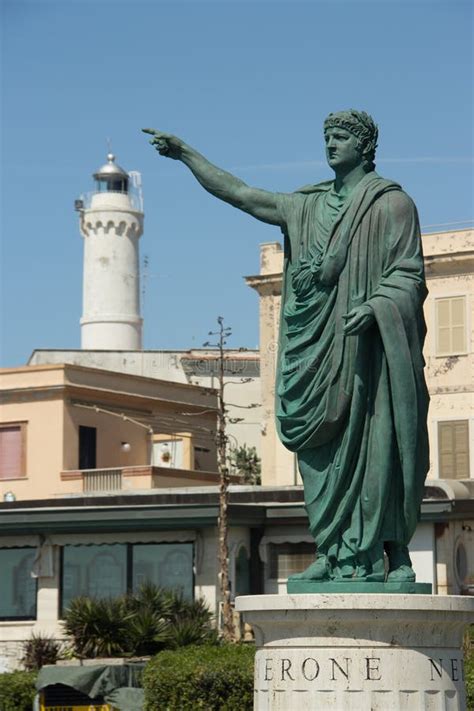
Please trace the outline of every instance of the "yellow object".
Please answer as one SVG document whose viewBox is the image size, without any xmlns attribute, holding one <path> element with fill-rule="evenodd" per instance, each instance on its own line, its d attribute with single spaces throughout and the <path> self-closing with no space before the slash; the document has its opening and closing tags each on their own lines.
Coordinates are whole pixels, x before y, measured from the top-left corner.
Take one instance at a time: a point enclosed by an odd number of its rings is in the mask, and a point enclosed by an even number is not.
<svg viewBox="0 0 474 711">
<path fill-rule="evenodd" d="M 40 711 L 114 711 L 110 705 L 106 704 L 101 704 L 97 705 L 95 704 L 83 705 L 71 705 L 67 704 L 50 706 L 52 705 L 44 705 L 43 700 L 40 703 Z"/>
</svg>

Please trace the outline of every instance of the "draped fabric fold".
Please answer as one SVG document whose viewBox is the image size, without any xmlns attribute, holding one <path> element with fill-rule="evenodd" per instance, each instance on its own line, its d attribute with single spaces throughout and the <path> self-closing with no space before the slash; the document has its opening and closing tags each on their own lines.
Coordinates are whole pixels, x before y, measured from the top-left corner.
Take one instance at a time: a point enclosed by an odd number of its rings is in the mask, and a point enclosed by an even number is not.
<svg viewBox="0 0 474 711">
<path fill-rule="evenodd" d="M 426 425 L 428 395 L 424 379 L 422 350 L 425 333 L 422 306 L 426 293 L 419 225 L 415 205 L 398 185 L 371 172 L 362 179 L 344 202 L 336 193 L 332 181 L 306 187 L 293 194 L 278 194 L 277 199 L 285 237 L 285 255 L 276 393 L 276 422 L 283 445 L 298 455 L 311 531 L 320 550 L 338 556 L 343 549 L 351 553 L 370 550 L 378 540 L 408 543 L 416 527 L 428 463 L 428 443 Z M 375 323 L 360 336 L 344 336 L 344 316 L 361 304 L 371 306 Z"/>
</svg>

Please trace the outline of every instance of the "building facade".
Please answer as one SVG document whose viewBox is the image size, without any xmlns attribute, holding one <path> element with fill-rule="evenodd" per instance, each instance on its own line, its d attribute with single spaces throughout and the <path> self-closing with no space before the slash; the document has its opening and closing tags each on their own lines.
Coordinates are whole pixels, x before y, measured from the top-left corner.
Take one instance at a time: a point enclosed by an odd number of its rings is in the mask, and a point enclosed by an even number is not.
<svg viewBox="0 0 474 711">
<path fill-rule="evenodd" d="M 79 365 L 178 383 L 196 385 L 209 388 L 217 388 L 218 384 L 217 373 L 220 359 L 214 349 L 167 350 L 144 350 L 140 351 L 95 349 L 80 350 L 64 349 L 36 349 L 31 356 L 27 365 L 63 363 Z M 260 354 L 259 350 L 241 349 L 225 349 L 224 374 L 226 405 L 228 412 L 228 420 L 227 431 L 230 447 L 254 447 L 260 454 L 262 418 L 260 371 Z"/>
<path fill-rule="evenodd" d="M 112 596 L 135 590 L 144 580 L 176 590 L 188 598 L 203 598 L 217 618 L 220 614 L 217 522 L 219 510 L 218 486 L 186 487 L 63 495 L 50 498 L 0 503 L 0 671 L 19 667 L 23 644 L 34 633 L 63 638 L 61 619 L 70 600 L 77 595 Z M 310 535 L 301 486 L 269 487 L 231 485 L 228 511 L 229 527 L 229 564 L 232 595 L 285 592 L 287 576 L 304 568 L 314 559 L 315 547 Z M 426 489 L 421 511 L 421 521 L 409 547 L 418 581 L 431 583 L 436 594 L 474 594 L 474 579 L 469 581 L 467 571 L 472 563 L 474 516 L 472 492 L 440 480 Z"/>
<path fill-rule="evenodd" d="M 0 499 L 5 500 L 32 500 L 84 493 L 102 493 L 179 486 L 201 486 L 218 482 L 215 436 L 216 427 L 217 395 L 212 389 L 66 364 L 56 364 L 5 369 L 1 372 L 0 395 Z"/>
</svg>

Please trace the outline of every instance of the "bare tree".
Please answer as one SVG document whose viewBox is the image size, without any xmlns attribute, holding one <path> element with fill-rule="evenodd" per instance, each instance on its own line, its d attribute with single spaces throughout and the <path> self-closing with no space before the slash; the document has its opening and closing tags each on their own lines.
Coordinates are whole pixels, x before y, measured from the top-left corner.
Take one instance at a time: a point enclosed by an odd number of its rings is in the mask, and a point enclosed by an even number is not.
<svg viewBox="0 0 474 711">
<path fill-rule="evenodd" d="M 228 462 L 228 437 L 226 433 L 227 413 L 224 395 L 225 384 L 224 380 L 225 364 L 225 357 L 224 348 L 231 333 L 231 328 L 225 327 L 223 317 L 218 316 L 219 331 L 208 333 L 212 336 L 217 336 L 217 343 L 205 342 L 204 347 L 216 347 L 219 353 L 218 374 L 218 407 L 216 440 L 217 444 L 218 466 L 220 476 L 219 495 L 218 539 L 219 551 L 218 557 L 219 565 L 220 596 L 222 605 L 221 630 L 224 639 L 232 640 L 235 636 L 231 598 L 229 575 L 228 519 L 229 487 L 230 472 Z"/>
</svg>

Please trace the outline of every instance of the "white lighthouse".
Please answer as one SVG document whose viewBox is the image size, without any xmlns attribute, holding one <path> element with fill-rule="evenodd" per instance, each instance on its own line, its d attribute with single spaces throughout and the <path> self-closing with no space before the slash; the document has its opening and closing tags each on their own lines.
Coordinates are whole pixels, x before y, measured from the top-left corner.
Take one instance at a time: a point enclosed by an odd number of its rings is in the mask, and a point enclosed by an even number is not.
<svg viewBox="0 0 474 711">
<path fill-rule="evenodd" d="M 80 215 L 80 230 L 84 240 L 83 293 L 83 312 L 81 320 L 81 348 L 87 350 L 142 350 L 142 320 L 140 312 L 139 259 L 139 239 L 143 231 L 143 211 L 139 179 L 139 173 L 128 173 L 115 163 L 115 156 L 109 152 L 106 163 L 93 176 L 96 182 L 96 191 L 75 202 Z M 134 179 L 138 194 L 130 194 L 131 183 Z"/>
</svg>

